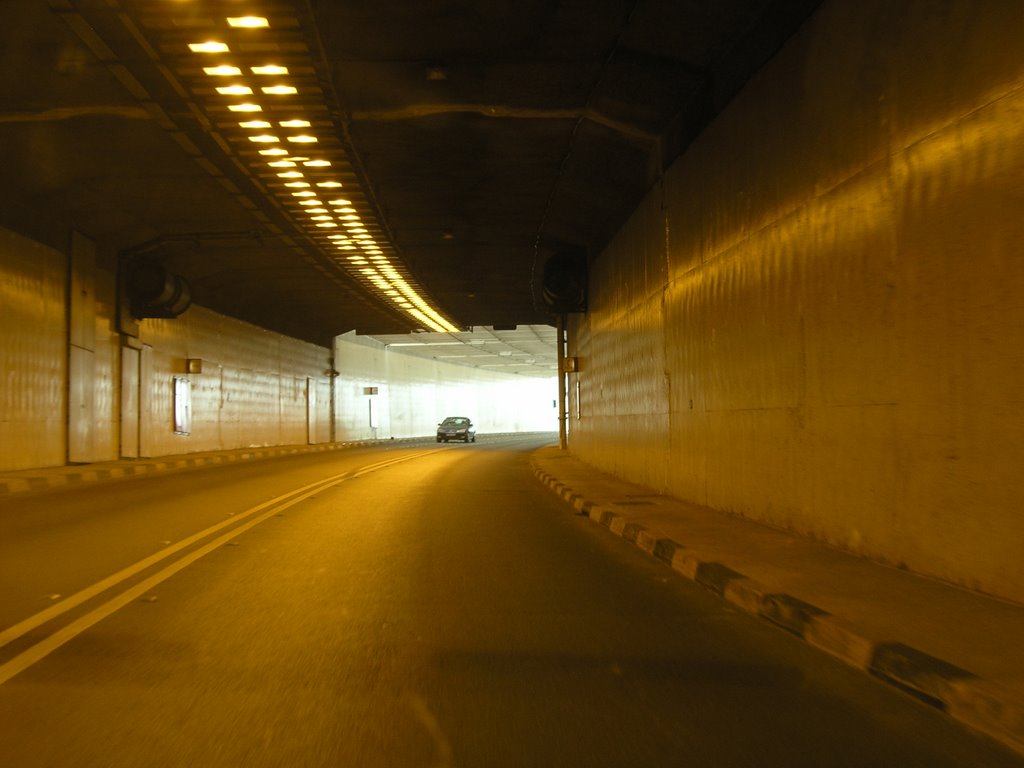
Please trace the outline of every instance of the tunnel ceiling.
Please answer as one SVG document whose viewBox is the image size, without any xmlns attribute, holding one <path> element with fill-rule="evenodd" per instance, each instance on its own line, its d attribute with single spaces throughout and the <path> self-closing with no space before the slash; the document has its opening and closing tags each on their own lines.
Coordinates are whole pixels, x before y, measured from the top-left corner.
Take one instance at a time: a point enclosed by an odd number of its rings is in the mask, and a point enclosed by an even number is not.
<svg viewBox="0 0 1024 768">
<path fill-rule="evenodd" d="M 457 328 L 551 323 L 537 284 L 546 258 L 567 247 L 599 252 L 665 168 L 809 15 L 817 0 L 515 0 L 466 1 L 354 0 L 262 2 L 182 0 L 54 0 L 0 5 L 0 225 L 64 249 L 72 230 L 97 240 L 105 257 L 158 259 L 189 282 L 197 304 L 317 344 L 344 332 L 395 334 L 426 327 L 383 288 L 399 280 Z M 240 121 L 265 119 L 289 154 L 332 220 L 315 223 L 283 179 Z M 250 85 L 263 102 L 262 115 L 237 114 L 217 86 Z M 317 144 L 294 145 L 279 125 L 300 113 Z M 226 40 L 231 54 L 195 53 L 189 43 Z M 265 17 L 268 28 L 229 28 L 227 17 Z M 204 68 L 229 61 L 239 65 L 240 77 L 213 77 Z M 272 63 L 288 74 L 261 80 L 252 67 Z M 292 96 L 262 96 L 264 83 L 291 86 Z M 328 238 L 356 224 L 364 241 Z M 353 210 L 360 221 L 343 222 L 341 210 Z M 383 263 L 389 277 L 369 274 Z M 325 157 L 327 168 L 304 166 Z"/>
</svg>

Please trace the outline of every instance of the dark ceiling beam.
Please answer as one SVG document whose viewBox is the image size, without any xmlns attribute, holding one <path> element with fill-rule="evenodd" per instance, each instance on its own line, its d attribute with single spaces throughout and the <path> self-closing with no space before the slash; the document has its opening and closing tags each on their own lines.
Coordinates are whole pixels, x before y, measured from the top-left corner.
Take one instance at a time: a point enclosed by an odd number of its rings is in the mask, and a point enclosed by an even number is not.
<svg viewBox="0 0 1024 768">
<path fill-rule="evenodd" d="M 116 117 L 126 119 L 133 119 L 150 120 L 154 118 L 146 108 L 117 105 L 89 105 L 85 106 L 53 108 L 35 111 L 0 112 L 0 123 L 33 122 L 54 122 L 86 117 Z"/>
<path fill-rule="evenodd" d="M 422 118 L 442 114 L 475 114 L 495 118 L 541 120 L 586 120 L 602 126 L 624 136 L 636 139 L 644 143 L 653 143 L 660 139 L 659 135 L 607 116 L 594 109 L 540 109 L 491 104 L 471 104 L 437 103 L 415 105 L 388 110 L 359 111 L 348 113 L 351 120 L 361 122 L 390 122 Z"/>
</svg>

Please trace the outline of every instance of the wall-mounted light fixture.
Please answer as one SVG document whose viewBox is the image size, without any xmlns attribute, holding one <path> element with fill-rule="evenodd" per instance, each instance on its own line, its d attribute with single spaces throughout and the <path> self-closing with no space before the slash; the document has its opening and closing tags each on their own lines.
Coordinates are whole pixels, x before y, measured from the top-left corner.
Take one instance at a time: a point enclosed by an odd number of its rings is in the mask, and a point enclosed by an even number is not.
<svg viewBox="0 0 1024 768">
<path fill-rule="evenodd" d="M 185 367 L 188 374 L 202 374 L 203 364 L 202 359 L 194 358 L 187 358 Z"/>
</svg>

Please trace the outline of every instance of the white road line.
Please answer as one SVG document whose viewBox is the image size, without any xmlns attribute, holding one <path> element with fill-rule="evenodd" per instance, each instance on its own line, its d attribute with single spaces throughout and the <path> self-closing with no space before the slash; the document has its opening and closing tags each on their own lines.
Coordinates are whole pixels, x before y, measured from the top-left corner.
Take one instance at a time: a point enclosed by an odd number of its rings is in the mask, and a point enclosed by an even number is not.
<svg viewBox="0 0 1024 768">
<path fill-rule="evenodd" d="M 197 560 L 228 542 L 235 537 L 276 514 L 276 508 L 242 524 L 237 528 L 179 559 L 160 571 L 125 591 L 69 624 L 0 666 L 0 685 L 42 659 L 86 630 L 126 605 L 141 597 L 153 588 Z M 281 508 L 285 508 L 303 500 L 322 489 L 318 487 L 309 493 L 286 502 Z"/>
<path fill-rule="evenodd" d="M 450 768 L 454 765 L 452 749 L 450 743 L 439 722 L 424 699 L 415 693 L 409 692 L 409 698 L 410 704 L 417 718 L 427 731 L 433 740 L 436 750 L 435 768 Z"/>
<path fill-rule="evenodd" d="M 86 588 L 42 611 L 0 632 L 0 648 L 56 617 L 128 579 L 146 569 L 226 527 L 238 524 L 238 521 L 280 502 L 315 485 L 318 490 L 335 477 L 327 481 L 321 481 L 283 495 L 245 511 L 178 542 L 149 557 L 137 562 Z"/>
<path fill-rule="evenodd" d="M 237 535 L 283 510 L 329 487 L 362 475 L 435 452 L 439 449 L 385 460 L 315 482 L 276 497 L 195 534 L 88 587 L 36 614 L 0 632 L 0 648 L 21 637 L 27 633 L 188 547 L 230 526 L 236 526 L 231 532 L 192 553 L 47 638 L 0 667 L 0 684 L 135 598 L 135 591 L 140 588 L 144 591 L 153 585 L 162 581 Z M 239 521 L 269 508 L 269 512 L 240 525 Z M 99 616 L 86 624 L 81 623 L 95 616 Z"/>
</svg>

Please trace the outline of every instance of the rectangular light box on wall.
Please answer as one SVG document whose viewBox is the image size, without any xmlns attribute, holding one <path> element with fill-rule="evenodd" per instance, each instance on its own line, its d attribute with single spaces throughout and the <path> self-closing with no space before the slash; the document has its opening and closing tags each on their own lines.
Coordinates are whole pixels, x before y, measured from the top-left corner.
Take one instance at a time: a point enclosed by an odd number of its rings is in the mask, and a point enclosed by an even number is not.
<svg viewBox="0 0 1024 768">
<path fill-rule="evenodd" d="M 175 435 L 191 435 L 191 383 L 189 379 L 182 377 L 174 377 L 173 382 L 174 413 L 173 414 Z"/>
</svg>

